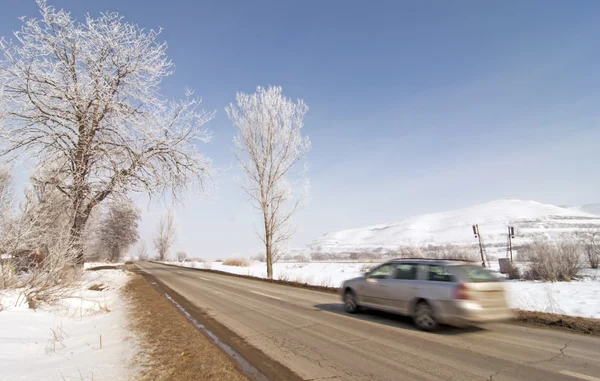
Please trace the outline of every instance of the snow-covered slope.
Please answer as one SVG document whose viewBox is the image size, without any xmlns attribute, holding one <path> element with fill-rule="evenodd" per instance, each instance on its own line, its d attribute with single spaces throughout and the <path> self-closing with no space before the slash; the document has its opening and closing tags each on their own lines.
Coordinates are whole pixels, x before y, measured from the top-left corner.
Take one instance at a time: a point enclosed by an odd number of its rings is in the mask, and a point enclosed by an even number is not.
<svg viewBox="0 0 600 381">
<path fill-rule="evenodd" d="M 486 248 L 505 247 L 507 240 L 507 226 L 514 226 L 516 237 L 514 241 L 517 245 L 537 234 L 545 234 L 551 238 L 559 234 L 570 233 L 583 228 L 600 227 L 600 216 L 585 212 L 577 208 L 566 208 L 537 202 L 512 199 L 494 201 L 446 212 L 418 216 L 398 222 L 336 232 L 326 234 L 310 244 L 308 249 L 313 252 L 338 252 L 362 250 L 370 250 L 378 248 L 395 249 L 401 246 L 420 246 L 444 244 L 448 243 L 464 245 L 473 244 L 477 242 L 473 234 L 472 225 L 477 223 Z"/>
<path fill-rule="evenodd" d="M 590 204 L 587 204 L 579 207 L 578 209 L 584 212 L 585 212 L 600 216 L 600 203 L 594 203 Z"/>
</svg>

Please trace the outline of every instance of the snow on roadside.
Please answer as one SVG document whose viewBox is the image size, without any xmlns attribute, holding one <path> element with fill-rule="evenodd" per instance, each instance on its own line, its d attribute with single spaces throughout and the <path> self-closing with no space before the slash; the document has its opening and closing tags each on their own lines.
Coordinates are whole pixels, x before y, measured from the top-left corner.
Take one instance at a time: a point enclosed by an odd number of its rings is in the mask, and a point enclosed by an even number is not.
<svg viewBox="0 0 600 381">
<path fill-rule="evenodd" d="M 130 380 L 135 371 L 127 366 L 136 350 L 135 344 L 127 331 L 125 305 L 119 294 L 119 289 L 126 284 L 129 278 L 128 273 L 120 270 L 101 270 L 99 271 L 85 271 L 81 282 L 77 287 L 73 287 L 67 298 L 61 300 L 53 306 L 42 305 L 36 310 L 29 309 L 26 302 L 18 297 L 18 290 L 0 291 L 0 371 L 0 380 L 95 380 Z M 93 285 L 102 286 L 100 291 L 88 290 Z"/>
<path fill-rule="evenodd" d="M 513 308 L 518 308 L 524 310 L 545 312 L 600 319 L 600 281 L 591 281 L 558 282 L 554 283 L 550 282 L 513 281 L 507 282 L 510 298 L 510 303 Z"/>
<path fill-rule="evenodd" d="M 592 318 L 600 318 L 600 270 L 585 269 L 581 274 L 585 277 L 581 281 L 552 283 L 544 282 L 518 281 L 506 281 L 510 307 L 525 310 L 555 313 Z M 361 276 L 364 271 L 377 263 L 354 263 L 350 262 L 328 263 L 322 262 L 300 263 L 287 263 L 283 262 L 274 264 L 274 278 L 321 286 L 340 287 L 345 280 Z M 219 262 L 170 262 L 168 263 L 188 267 L 210 269 L 242 275 L 266 278 L 266 268 L 264 263 L 254 262 L 248 267 L 226 266 Z"/>
</svg>

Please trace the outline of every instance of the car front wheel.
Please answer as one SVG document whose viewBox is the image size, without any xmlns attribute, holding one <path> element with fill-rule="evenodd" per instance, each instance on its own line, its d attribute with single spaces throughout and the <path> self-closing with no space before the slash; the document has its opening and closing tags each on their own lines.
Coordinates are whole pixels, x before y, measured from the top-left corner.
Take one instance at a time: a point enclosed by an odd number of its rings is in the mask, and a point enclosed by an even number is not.
<svg viewBox="0 0 600 381">
<path fill-rule="evenodd" d="M 352 313 L 353 314 L 359 311 L 359 307 L 356 296 L 355 295 L 352 291 L 348 290 L 344 295 L 344 303 L 345 309 L 348 313 Z"/>
</svg>

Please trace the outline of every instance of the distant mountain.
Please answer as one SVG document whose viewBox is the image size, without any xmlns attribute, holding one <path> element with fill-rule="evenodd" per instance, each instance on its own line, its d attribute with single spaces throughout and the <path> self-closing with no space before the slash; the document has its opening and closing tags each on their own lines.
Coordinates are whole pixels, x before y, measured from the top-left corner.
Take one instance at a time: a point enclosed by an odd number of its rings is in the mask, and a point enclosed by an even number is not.
<svg viewBox="0 0 600 381">
<path fill-rule="evenodd" d="M 600 203 L 590 203 L 592 204 L 588 204 L 578 207 L 579 210 L 596 215 L 600 216 Z"/>
<path fill-rule="evenodd" d="M 529 241 L 533 236 L 542 234 L 551 238 L 563 234 L 573 234 L 576 230 L 593 227 L 600 227 L 600 213 L 592 214 L 600 205 L 592 203 L 593 207 L 569 208 L 529 201 L 505 199 L 485 203 L 451 211 L 414 217 L 398 222 L 328 233 L 309 244 L 307 249 L 312 252 L 347 252 L 369 250 L 392 250 L 402 246 L 421 246 L 447 244 L 470 245 L 477 243 L 471 225 L 478 224 L 481 235 L 487 248 L 502 250 L 506 247 L 508 226 L 515 227 L 515 245 Z"/>
</svg>

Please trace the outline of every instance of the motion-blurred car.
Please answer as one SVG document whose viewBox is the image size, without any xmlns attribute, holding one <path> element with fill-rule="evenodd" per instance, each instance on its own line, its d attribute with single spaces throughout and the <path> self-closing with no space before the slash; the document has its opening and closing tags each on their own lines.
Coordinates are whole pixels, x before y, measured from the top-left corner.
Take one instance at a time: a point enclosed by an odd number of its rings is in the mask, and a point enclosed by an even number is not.
<svg viewBox="0 0 600 381">
<path fill-rule="evenodd" d="M 479 323 L 508 320 L 513 316 L 506 299 L 504 282 L 490 271 L 476 264 L 467 262 L 447 260 L 407 259 L 398 259 L 383 264 L 369 271 L 361 277 L 344 281 L 341 291 L 346 311 L 354 314 L 364 307 L 411 316 L 418 329 L 429 331 L 436 329 L 439 324 L 444 324 L 461 327 Z"/>
</svg>

